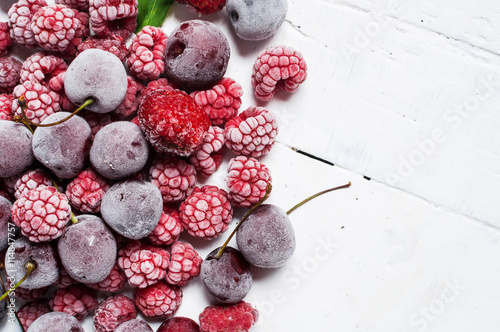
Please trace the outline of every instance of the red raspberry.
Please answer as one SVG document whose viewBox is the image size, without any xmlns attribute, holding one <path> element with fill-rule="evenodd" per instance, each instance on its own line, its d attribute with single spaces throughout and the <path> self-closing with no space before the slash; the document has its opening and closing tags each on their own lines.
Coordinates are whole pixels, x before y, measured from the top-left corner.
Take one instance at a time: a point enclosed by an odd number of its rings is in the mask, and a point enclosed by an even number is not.
<svg viewBox="0 0 500 332">
<path fill-rule="evenodd" d="M 222 306 L 219 305 L 206 307 L 200 315 L 199 317 L 200 325 L 200 332 L 210 332 L 214 331 L 223 332 L 246 332 L 258 321 L 258 311 L 251 306 L 250 304 L 243 301 L 236 303 L 237 304 Z"/>
<path fill-rule="evenodd" d="M 186 317 L 181 317 L 177 316 L 169 319 L 165 321 L 161 324 L 156 332 L 200 332 L 198 323 L 191 319 Z"/>
<path fill-rule="evenodd" d="M 12 105 L 14 98 L 12 94 L 8 94 L 4 93 L 0 95 L 0 120 L 13 120 Z"/>
<path fill-rule="evenodd" d="M 20 287 L 17 287 L 14 292 L 9 295 L 11 296 L 19 299 L 28 300 L 36 300 L 41 298 L 47 294 L 49 287 L 47 287 L 36 289 L 28 289 Z"/>
<path fill-rule="evenodd" d="M 25 82 L 15 87 L 13 93 L 14 100 L 12 108 L 15 115 L 21 115 L 21 108 L 17 99 L 23 95 L 27 106 L 24 112 L 28 119 L 35 123 L 40 123 L 48 116 L 59 111 L 60 109 L 60 96 L 49 88 L 39 83 L 28 81 Z"/>
<path fill-rule="evenodd" d="M 36 47 L 37 43 L 34 37 L 34 34 L 31 28 L 31 23 L 33 15 L 42 7 L 47 6 L 47 2 L 44 0 L 18 0 L 18 2 L 12 5 L 8 12 L 10 28 L 10 35 L 14 43 L 30 48 Z"/>
<path fill-rule="evenodd" d="M 186 196 L 190 194 L 197 180 L 195 168 L 181 159 L 175 157 L 161 156 L 155 160 L 149 171 L 151 182 L 159 188 L 164 202 L 175 202 L 184 200 Z"/>
<path fill-rule="evenodd" d="M 192 279 L 200 274 L 200 268 L 203 261 L 201 257 L 195 250 L 191 244 L 179 241 L 178 241 L 171 245 L 171 260 L 169 266 L 167 275 L 165 279 L 167 283 L 174 285 L 183 286 L 187 284 Z"/>
<path fill-rule="evenodd" d="M 94 310 L 98 304 L 95 291 L 83 285 L 74 285 L 67 288 L 60 288 L 55 291 L 49 303 L 50 306 L 53 311 L 68 313 L 81 321 L 87 316 L 89 312 Z"/>
<path fill-rule="evenodd" d="M 89 10 L 91 27 L 94 33 L 101 37 L 107 36 L 111 33 L 116 33 L 124 40 L 135 30 L 137 23 L 136 19 L 138 12 L 138 0 L 89 0 Z"/>
<path fill-rule="evenodd" d="M 88 111 L 86 111 L 81 115 L 87 122 L 91 128 L 92 138 L 94 138 L 94 137 L 100 129 L 108 124 L 113 123 L 114 119 L 110 113 L 99 113 Z"/>
<path fill-rule="evenodd" d="M 98 174 L 98 173 L 90 167 L 83 171 L 66 186 L 66 194 L 71 205 L 78 210 L 85 213 L 96 213 L 100 212 L 100 206 L 103 196 L 110 186 L 107 179 Z"/>
<path fill-rule="evenodd" d="M 174 0 L 180 3 L 186 4 L 188 5 L 194 9 L 197 13 L 201 14 L 205 14 L 205 15 L 214 13 L 221 10 L 225 5 L 226 4 L 226 0 Z"/>
<path fill-rule="evenodd" d="M 16 85 L 20 82 L 20 72 L 22 65 L 20 61 L 12 57 L 2 57 L 0 60 L 0 92 L 11 93 Z"/>
<path fill-rule="evenodd" d="M 55 285 L 59 288 L 65 288 L 69 287 L 73 285 L 79 284 L 79 282 L 75 281 L 68 273 L 66 269 L 61 265 L 60 268 L 59 272 L 59 277 Z"/>
<path fill-rule="evenodd" d="M 138 114 L 140 125 L 144 132 L 146 137 L 150 142 L 156 151 L 160 152 L 176 154 L 182 156 L 188 156 L 195 151 L 197 147 L 201 144 L 206 133 L 210 125 L 210 121 L 208 117 L 194 101 L 194 99 L 182 91 L 178 90 L 167 91 L 165 90 L 157 90 L 150 93 L 144 97 L 139 108 Z"/>
<path fill-rule="evenodd" d="M 125 118 L 130 116 L 136 113 L 139 106 L 140 100 L 140 92 L 142 89 L 143 85 L 130 76 L 127 76 L 128 83 L 127 90 L 125 97 L 121 104 L 113 111 L 116 114 L 120 117 Z"/>
<path fill-rule="evenodd" d="M 132 42 L 129 48 L 130 54 L 127 63 L 131 74 L 142 80 L 154 80 L 159 78 L 160 74 L 165 71 L 165 61 L 164 61 L 167 39 L 167 35 L 159 28 L 151 26 L 145 26 L 132 40 Z"/>
<path fill-rule="evenodd" d="M 204 176 L 208 176 L 214 173 L 218 169 L 222 162 L 222 149 L 224 146 L 224 130 L 219 127 L 211 126 L 208 131 L 203 140 L 203 142 L 200 146 L 189 158 L 190 163 L 194 166 L 196 170 Z"/>
<path fill-rule="evenodd" d="M 66 58 L 71 61 L 78 53 L 78 46 L 83 43 L 83 41 L 90 35 L 89 22 L 90 18 L 88 13 L 79 11 L 76 9 L 72 9 L 75 14 L 75 18 L 80 22 L 78 29 L 75 31 L 75 35 L 68 46 L 64 54 Z"/>
<path fill-rule="evenodd" d="M 141 92 L 141 101 L 143 100 L 145 96 L 152 92 L 156 90 L 162 89 L 168 91 L 176 89 L 175 85 L 167 80 L 166 78 L 158 78 L 160 79 L 150 81 L 147 86 L 142 89 Z"/>
<path fill-rule="evenodd" d="M 227 192 L 215 186 L 210 185 L 206 185 L 200 188 L 196 186 L 191 195 L 182 202 L 180 208 L 180 214 L 183 225 L 190 235 L 200 238 L 207 239 L 212 239 L 220 235 L 227 230 L 228 226 L 232 219 L 232 215 L 233 211 L 230 203 L 227 197 Z"/>
<path fill-rule="evenodd" d="M 28 237 L 31 242 L 38 242 L 49 241 L 60 237 L 66 228 L 66 225 L 70 219 L 71 215 L 71 209 L 67 197 L 63 194 L 58 192 L 56 188 L 52 186 L 43 186 L 29 191 L 22 195 L 14 203 L 11 210 L 13 222 L 20 228 L 23 235 Z"/>
<path fill-rule="evenodd" d="M 87 0 L 55 0 L 55 3 L 65 5 L 70 8 L 76 9 L 79 11 L 85 12 L 88 11 L 89 7 L 89 1 Z"/>
<path fill-rule="evenodd" d="M 99 49 L 110 52 L 115 55 L 123 62 L 125 61 L 128 56 L 128 51 L 124 41 L 122 38 L 115 38 L 114 35 L 110 35 L 103 38 L 99 38 L 95 36 L 90 36 L 82 43 L 77 46 L 78 52 L 80 53 L 88 49 Z"/>
<path fill-rule="evenodd" d="M 255 96 L 259 99 L 265 101 L 271 100 L 276 92 L 280 90 L 284 90 L 290 93 L 296 91 L 301 83 L 306 79 L 307 73 L 306 74 L 307 66 L 301 53 L 289 47 L 279 46 L 269 48 L 260 53 L 254 65 L 251 81 L 252 85 L 255 89 Z"/>
<path fill-rule="evenodd" d="M 9 52 L 11 47 L 13 43 L 12 39 L 10 36 L 10 30 L 9 26 L 7 22 L 0 22 L 0 57 L 5 55 Z"/>
<path fill-rule="evenodd" d="M 98 283 L 90 284 L 85 284 L 89 287 L 101 291 L 113 292 L 114 293 L 121 291 L 125 286 L 127 279 L 125 274 L 119 267 L 116 262 L 109 275 L 105 279 Z"/>
<path fill-rule="evenodd" d="M 253 158 L 248 158 L 244 156 L 239 156 L 229 160 L 227 184 L 229 188 L 229 192 L 228 197 L 233 205 L 243 207 L 251 207 L 264 197 L 268 184 L 271 183 L 271 176 L 268 168 L 263 164 Z"/>
<path fill-rule="evenodd" d="M 95 310 L 94 319 L 94 327 L 97 332 L 112 332 L 122 323 L 136 318 L 137 314 L 133 301 L 129 297 L 122 295 L 115 295 L 108 298 L 100 303 Z"/>
<path fill-rule="evenodd" d="M 31 28 L 38 45 L 47 50 L 51 51 L 62 52 L 66 50 L 75 36 L 78 29 L 80 29 L 81 22 L 75 17 L 75 13 L 72 9 L 62 5 L 54 5 L 52 6 L 45 6 L 39 9 L 33 16 L 31 22 Z"/>
<path fill-rule="evenodd" d="M 51 311 L 49 306 L 46 301 L 34 301 L 26 303 L 18 309 L 17 314 L 22 325 L 25 331 L 30 325 L 39 317 Z"/>
<path fill-rule="evenodd" d="M 57 76 L 66 72 L 67 66 L 64 60 L 58 56 L 47 54 L 43 52 L 37 52 L 28 57 L 23 63 L 20 75 L 20 83 L 27 81 L 37 82 L 52 88 L 50 89 L 59 88 L 55 90 L 61 89 L 61 78 Z M 54 83 L 50 83 L 53 79 Z"/>
<path fill-rule="evenodd" d="M 179 237 L 183 229 L 178 210 L 174 206 L 165 205 L 162 212 L 160 220 L 158 224 L 151 234 L 148 235 L 148 239 L 155 245 L 169 245 L 175 242 Z"/>
<path fill-rule="evenodd" d="M 167 319 L 175 314 L 182 302 L 182 290 L 177 286 L 171 286 L 162 281 L 143 289 L 138 289 L 135 294 L 135 303 L 139 310 L 147 317 L 162 319 Z"/>
<path fill-rule="evenodd" d="M 53 184 L 50 179 L 42 169 L 36 169 L 34 170 L 30 170 L 23 174 L 16 182 L 14 188 L 15 190 L 14 195 L 16 199 L 20 199 L 21 195 L 25 194 L 29 191 L 43 186 L 49 186 Z"/>
<path fill-rule="evenodd" d="M 225 144 L 236 154 L 257 158 L 266 154 L 270 151 L 275 142 L 275 138 L 278 132 L 277 121 L 272 113 L 262 107 L 249 107 L 249 108 L 227 122 L 224 130 Z"/>
<path fill-rule="evenodd" d="M 229 120 L 236 116 L 241 105 L 241 97 L 243 94 L 242 86 L 231 78 L 223 78 L 209 90 L 192 92 L 191 95 L 195 100 L 196 104 L 200 106 L 207 114 L 213 125 L 222 125 Z"/>
<path fill-rule="evenodd" d="M 145 245 L 138 241 L 131 241 L 123 248 L 118 252 L 118 265 L 125 273 L 128 279 L 129 284 L 134 287 L 143 288 L 147 287 L 156 283 L 160 280 L 165 278 L 170 259 L 170 255 L 167 250 L 161 248 L 148 245 Z"/>
</svg>

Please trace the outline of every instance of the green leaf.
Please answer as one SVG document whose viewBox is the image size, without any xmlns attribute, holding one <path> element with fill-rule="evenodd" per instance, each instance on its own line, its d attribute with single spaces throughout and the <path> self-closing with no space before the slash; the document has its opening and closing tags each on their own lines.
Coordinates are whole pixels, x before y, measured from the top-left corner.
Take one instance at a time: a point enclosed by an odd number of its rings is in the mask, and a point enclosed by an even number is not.
<svg viewBox="0 0 500 332">
<path fill-rule="evenodd" d="M 172 0 L 138 0 L 138 6 L 137 27 L 135 31 L 137 33 L 144 27 L 149 25 L 150 26 L 160 27 L 163 23 L 165 19 L 170 7 L 174 1 Z"/>
</svg>

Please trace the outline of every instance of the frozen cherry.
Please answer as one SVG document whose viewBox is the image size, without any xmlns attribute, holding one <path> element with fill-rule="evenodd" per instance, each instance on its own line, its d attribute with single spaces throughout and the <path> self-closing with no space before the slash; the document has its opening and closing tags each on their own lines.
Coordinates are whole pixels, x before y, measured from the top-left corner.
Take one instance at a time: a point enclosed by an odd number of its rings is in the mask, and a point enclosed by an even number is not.
<svg viewBox="0 0 500 332">
<path fill-rule="evenodd" d="M 7 120 L 0 120 L 0 149 L 2 156 L 0 159 L 0 178 L 5 177 L 5 178 L 13 176 L 22 172 L 28 168 L 34 160 L 31 144 L 32 144 L 32 133 L 22 124 Z"/>
<path fill-rule="evenodd" d="M 140 319 L 132 319 L 127 321 L 120 324 L 114 331 L 115 332 L 153 332 L 153 330 L 148 323 Z"/>
<path fill-rule="evenodd" d="M 11 211 L 12 203 L 6 198 L 0 195 L 0 251 L 2 251 L 8 247 L 9 232 L 11 232 L 15 230 L 14 224 L 12 223 L 11 216 Z"/>
<path fill-rule="evenodd" d="M 50 312 L 41 316 L 34 321 L 30 326 L 26 332 L 52 332 L 56 331 L 61 332 L 85 332 L 80 323 L 75 317 L 69 314 L 62 312 Z"/>
</svg>

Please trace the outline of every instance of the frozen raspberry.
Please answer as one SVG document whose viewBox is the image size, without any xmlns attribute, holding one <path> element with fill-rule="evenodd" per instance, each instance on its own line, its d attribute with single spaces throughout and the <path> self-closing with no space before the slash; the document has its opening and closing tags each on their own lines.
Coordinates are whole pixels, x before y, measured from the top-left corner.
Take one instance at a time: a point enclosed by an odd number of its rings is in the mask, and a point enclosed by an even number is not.
<svg viewBox="0 0 500 332">
<path fill-rule="evenodd" d="M 34 301 L 26 303 L 18 309 L 17 314 L 22 325 L 25 331 L 30 325 L 39 317 L 51 311 L 49 306 L 46 301 L 40 301 Z"/>
<path fill-rule="evenodd" d="M 120 324 L 132 319 L 136 319 L 137 313 L 133 301 L 129 297 L 122 295 L 115 295 L 108 298 L 99 304 L 95 310 L 94 319 L 94 327 L 97 332 L 113 332 Z"/>
<path fill-rule="evenodd" d="M 49 86 L 53 89 L 58 90 L 62 89 L 61 78 L 57 76 L 63 73 L 67 70 L 67 66 L 64 60 L 57 56 L 48 54 L 41 52 L 37 52 L 30 56 L 23 62 L 20 77 L 20 82 L 22 83 L 26 81 L 38 82 L 44 85 Z M 55 81 L 51 84 L 51 80 Z"/>
<path fill-rule="evenodd" d="M 153 232 L 148 235 L 148 239 L 155 245 L 169 245 L 177 241 L 183 229 L 179 214 L 178 209 L 172 206 L 165 205 L 159 222 Z"/>
<path fill-rule="evenodd" d="M 91 128 L 92 138 L 93 139 L 99 130 L 105 126 L 111 123 L 115 120 L 113 116 L 109 113 L 99 113 L 88 111 L 87 111 L 82 114 L 82 116 L 87 122 Z"/>
<path fill-rule="evenodd" d="M 67 288 L 73 285 L 75 285 L 79 283 L 70 276 L 65 268 L 61 265 L 60 268 L 59 272 L 59 277 L 56 283 L 54 284 L 59 288 Z"/>
<path fill-rule="evenodd" d="M 152 92 L 156 90 L 162 89 L 168 91 L 176 89 L 175 85 L 167 80 L 166 78 L 158 78 L 160 79 L 150 81 L 147 86 L 142 89 L 141 92 L 141 101 L 143 100 L 145 96 Z"/>
<path fill-rule="evenodd" d="M 243 301 L 241 301 L 235 304 L 227 306 L 210 306 L 205 308 L 199 317 L 200 325 L 200 332 L 207 332 L 216 331 L 221 332 L 246 332 L 258 321 L 258 311 L 251 306 L 250 304 Z"/>
<path fill-rule="evenodd" d="M 233 211 L 230 203 L 227 197 L 227 192 L 215 186 L 210 185 L 206 185 L 200 188 L 196 186 L 191 195 L 182 202 L 180 208 L 180 214 L 183 225 L 190 235 L 200 238 L 207 239 L 212 239 L 220 235 L 227 230 L 228 226 L 232 219 L 232 215 Z"/>
<path fill-rule="evenodd" d="M 68 184 L 66 190 L 66 194 L 71 205 L 78 210 L 85 213 L 98 213 L 100 210 L 100 203 L 105 192 L 109 189 L 110 185 L 107 180 L 91 168 L 87 168 Z"/>
<path fill-rule="evenodd" d="M 167 39 L 167 35 L 159 28 L 151 26 L 145 26 L 132 40 L 132 42 L 129 48 L 130 54 L 127 63 L 131 74 L 142 80 L 154 80 L 159 78 L 160 74 L 164 72 L 165 68 L 164 58 L 165 54 Z"/>
<path fill-rule="evenodd" d="M 38 45 L 49 51 L 62 52 L 66 50 L 75 36 L 76 32 L 80 27 L 81 22 L 75 16 L 75 12 L 64 5 L 54 5 L 52 6 L 45 6 L 39 9 L 33 16 L 31 22 L 31 28 Z"/>
<path fill-rule="evenodd" d="M 33 15 L 42 7 L 47 6 L 47 2 L 44 0 L 18 0 L 18 2 L 12 5 L 8 12 L 10 28 L 10 35 L 14 43 L 31 48 L 37 47 L 37 43 L 34 37 L 34 34 L 31 28 L 31 23 Z"/>
<path fill-rule="evenodd" d="M 0 57 L 5 55 L 9 52 L 11 47 L 13 43 L 12 39 L 10 36 L 10 30 L 9 26 L 7 22 L 0 22 Z"/>
<path fill-rule="evenodd" d="M 262 107 L 250 107 L 237 116 L 227 122 L 224 130 L 225 142 L 226 146 L 236 154 L 257 158 L 266 154 L 270 151 L 275 142 L 275 138 L 278 132 L 277 121 L 272 113 Z"/>
<path fill-rule="evenodd" d="M 177 286 L 171 286 L 162 281 L 146 288 L 138 289 L 135 294 L 135 303 L 139 310 L 147 317 L 162 319 L 167 319 L 175 314 L 182 302 L 182 290 Z"/>
<path fill-rule="evenodd" d="M 20 82 L 20 72 L 22 65 L 20 61 L 12 57 L 2 57 L 0 60 L 0 92 L 11 93 L 16 85 Z"/>
<path fill-rule="evenodd" d="M 91 27 L 94 33 L 101 37 L 105 37 L 111 33 L 115 33 L 125 40 L 135 29 L 137 24 L 136 19 L 138 12 L 138 0 L 89 0 L 89 10 Z"/>
<path fill-rule="evenodd" d="M 89 287 L 95 289 L 99 291 L 104 291 L 111 292 L 115 293 L 120 291 L 124 288 L 126 284 L 127 278 L 125 274 L 119 267 L 116 262 L 109 275 L 105 279 L 98 283 L 90 284 L 85 284 Z"/>
<path fill-rule="evenodd" d="M 123 39 L 121 38 L 115 38 L 114 35 L 110 35 L 103 38 L 99 38 L 95 36 L 91 36 L 87 38 L 84 42 L 77 46 L 78 52 L 80 53 L 88 49 L 99 49 L 110 52 L 115 55 L 123 62 L 125 61 L 128 56 L 128 50 Z"/>
<path fill-rule="evenodd" d="M 36 188 L 21 195 L 19 199 L 15 201 L 11 209 L 13 222 L 21 229 L 21 233 L 33 242 L 49 241 L 60 237 L 64 231 L 71 215 L 71 209 L 67 197 L 63 194 L 59 193 L 55 187 L 50 186 Z"/>
<path fill-rule="evenodd" d="M 192 279 L 200 274 L 200 268 L 203 260 L 200 255 L 196 252 L 191 244 L 184 242 L 178 241 L 171 245 L 171 260 L 169 266 L 167 275 L 165 279 L 167 283 L 174 285 L 183 286 L 187 284 Z"/>
<path fill-rule="evenodd" d="M 194 166 L 198 173 L 207 176 L 213 174 L 218 169 L 222 162 L 222 149 L 224 146 L 224 130 L 219 127 L 211 126 L 208 131 L 203 140 L 203 142 L 200 146 L 189 158 L 190 163 Z"/>
<path fill-rule="evenodd" d="M 10 94 L 2 93 L 4 94 L 0 94 L 0 120 L 13 120 L 12 105 L 14 97 Z"/>
<path fill-rule="evenodd" d="M 130 76 L 127 76 L 128 83 L 127 90 L 124 100 L 122 102 L 113 112 L 119 116 L 119 117 L 124 118 L 128 117 L 136 113 L 140 102 L 140 93 L 142 89 L 143 85 Z"/>
<path fill-rule="evenodd" d="M 94 310 L 98 304 L 95 291 L 83 285 L 74 285 L 67 288 L 60 288 L 55 291 L 49 303 L 50 306 L 53 311 L 64 312 L 73 316 L 81 322 L 88 314 L 88 313 Z"/>
<path fill-rule="evenodd" d="M 236 116 L 241 105 L 241 97 L 243 94 L 242 86 L 231 78 L 222 78 L 219 82 L 210 89 L 203 91 L 196 91 L 190 94 L 195 100 L 195 101 L 208 115 L 213 125 L 222 125 L 229 120 Z"/>
<path fill-rule="evenodd" d="M 153 184 L 160 189 L 164 203 L 182 201 L 190 194 L 197 180 L 195 168 L 181 159 L 175 157 L 159 156 L 151 167 L 149 173 Z"/>
<path fill-rule="evenodd" d="M 307 73 L 306 74 L 307 66 L 301 53 L 289 47 L 278 46 L 269 48 L 260 53 L 254 65 L 251 81 L 252 85 L 255 89 L 255 96 L 262 101 L 267 101 L 271 100 L 277 91 L 282 90 L 291 93 L 297 90 L 300 84 L 306 79 Z"/>
<path fill-rule="evenodd" d="M 53 184 L 50 179 L 42 169 L 36 169 L 34 170 L 30 170 L 23 174 L 16 182 L 14 188 L 15 190 L 14 195 L 16 199 L 19 199 L 21 195 L 25 194 L 29 191 L 38 188 L 42 186 L 49 186 Z"/>
<path fill-rule="evenodd" d="M 263 164 L 253 158 L 248 158 L 244 156 L 239 156 L 229 160 L 227 184 L 229 188 L 229 192 L 228 196 L 230 201 L 236 206 L 245 207 L 251 207 L 264 197 L 268 185 L 272 179 L 268 168 Z"/>
<path fill-rule="evenodd" d="M 75 32 L 74 38 L 71 41 L 66 50 L 63 54 L 67 60 L 72 60 L 77 56 L 78 52 L 78 46 L 83 43 L 84 40 L 89 37 L 90 32 L 89 25 L 90 18 L 87 12 L 78 11 L 77 9 L 72 9 L 75 14 L 75 19 L 80 21 L 79 25 Z"/>
<path fill-rule="evenodd" d="M 19 287 L 17 287 L 14 292 L 9 295 L 11 296 L 19 299 L 28 300 L 36 300 L 41 298 L 47 294 L 49 287 L 46 287 L 34 289 L 30 289 Z"/>
<path fill-rule="evenodd" d="M 165 321 L 161 324 L 156 332 L 200 332 L 199 326 L 197 322 L 196 322 L 190 318 L 186 317 L 181 317 L 177 316 L 169 319 Z"/>
<path fill-rule="evenodd" d="M 193 8 L 197 13 L 206 15 L 214 13 L 221 10 L 225 6 L 226 0 L 175 0 L 176 2 L 186 4 Z"/>
<path fill-rule="evenodd" d="M 15 189 L 15 185 L 17 181 L 22 175 L 22 173 L 15 175 L 5 178 L 0 178 L 1 182 L 2 182 L 2 186 L 9 195 L 14 196 Z"/>
<path fill-rule="evenodd" d="M 85 12 L 88 11 L 89 7 L 89 1 L 87 0 L 55 0 L 55 3 L 65 5 L 70 8 L 76 9 L 79 11 Z"/>
<path fill-rule="evenodd" d="M 60 110 L 60 96 L 49 88 L 39 83 L 28 81 L 25 82 L 15 87 L 13 93 L 14 100 L 12 107 L 15 115 L 22 115 L 21 108 L 18 100 L 22 95 L 26 103 L 26 109 L 23 110 L 28 119 L 35 123 L 41 123 L 44 119 Z"/>
<path fill-rule="evenodd" d="M 125 273 L 128 279 L 129 284 L 134 287 L 143 288 L 147 287 L 156 283 L 160 280 L 165 278 L 170 259 L 170 255 L 167 250 L 157 247 L 145 245 L 138 241 L 132 241 L 118 252 L 118 265 Z"/>
<path fill-rule="evenodd" d="M 146 137 L 158 153 L 159 152 L 176 154 L 182 156 L 189 156 L 201 144 L 206 133 L 210 125 L 210 121 L 208 117 L 194 101 L 194 99 L 184 92 L 179 90 L 157 90 L 150 93 L 144 97 L 139 108 L 138 115 L 141 129 L 143 129 Z"/>
</svg>

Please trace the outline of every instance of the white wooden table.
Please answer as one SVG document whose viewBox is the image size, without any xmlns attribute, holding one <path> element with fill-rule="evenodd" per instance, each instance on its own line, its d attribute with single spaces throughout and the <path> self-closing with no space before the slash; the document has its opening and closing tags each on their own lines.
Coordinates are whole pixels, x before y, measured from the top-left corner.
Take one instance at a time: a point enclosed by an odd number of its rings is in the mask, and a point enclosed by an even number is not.
<svg viewBox="0 0 500 332">
<path fill-rule="evenodd" d="M 246 299 L 260 311 L 260 321 L 251 331 L 373 331 L 388 332 L 439 331 L 498 331 L 500 324 L 500 284 L 498 280 L 500 269 L 500 218 L 497 211 L 500 198 L 500 4 L 494 1 L 466 0 L 409 1 L 405 0 L 290 0 L 287 20 L 275 36 L 263 42 L 242 43 L 232 31 L 225 12 L 202 18 L 216 23 L 226 34 L 233 49 L 227 75 L 244 85 L 243 107 L 262 105 L 275 113 L 279 120 L 279 141 L 269 155 L 261 159 L 272 171 L 274 190 L 268 202 L 286 208 L 317 191 L 352 181 L 352 187 L 320 197 L 292 214 L 298 242 L 294 256 L 284 267 L 271 271 L 255 269 L 255 284 Z M 280 44 L 291 46 L 303 53 L 309 68 L 307 80 L 294 95 L 278 94 L 271 102 L 261 103 L 254 98 L 250 82 L 251 68 L 258 53 L 266 47 Z M 177 314 L 194 318 L 211 302 L 199 280 L 194 280 L 184 290 L 184 300 Z M 163 27 L 168 34 L 180 21 L 199 17 L 180 5 L 174 5 Z M 224 236 L 212 242 L 195 241 L 195 248 L 204 256 L 224 241 Z M 227 154 L 223 167 L 207 182 L 225 188 L 226 164 L 231 155 Z M 14 324 L 3 323 L 1 331 L 21 331 Z M 8 0 L 2 0 L 0 19 L 5 20 Z M 93 331 L 91 319 L 87 318 L 84 323 L 87 331 Z M 328 161 L 321 162 L 304 154 Z"/>
</svg>

